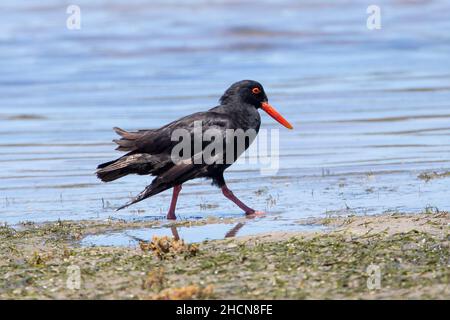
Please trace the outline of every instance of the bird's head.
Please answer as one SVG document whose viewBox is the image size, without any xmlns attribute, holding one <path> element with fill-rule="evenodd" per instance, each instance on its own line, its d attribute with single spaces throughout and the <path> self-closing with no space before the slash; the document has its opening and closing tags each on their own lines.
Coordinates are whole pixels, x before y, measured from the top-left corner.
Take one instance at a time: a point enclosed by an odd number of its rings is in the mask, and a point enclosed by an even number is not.
<svg viewBox="0 0 450 320">
<path fill-rule="evenodd" d="M 268 99 L 265 92 L 263 86 L 259 82 L 251 80 L 242 80 L 231 85 L 225 92 L 220 99 L 220 104 L 225 104 L 244 103 L 253 106 L 258 109 L 261 108 L 266 112 L 273 118 L 288 129 L 293 129 L 292 125 L 285 119 L 268 103 Z"/>
</svg>

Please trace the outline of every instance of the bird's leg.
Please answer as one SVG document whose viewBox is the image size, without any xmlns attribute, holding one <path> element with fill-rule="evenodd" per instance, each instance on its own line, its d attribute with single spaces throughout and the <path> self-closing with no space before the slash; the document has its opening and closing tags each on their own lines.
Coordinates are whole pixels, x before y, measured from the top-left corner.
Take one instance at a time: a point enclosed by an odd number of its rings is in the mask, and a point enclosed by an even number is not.
<svg viewBox="0 0 450 320">
<path fill-rule="evenodd" d="M 233 202 L 239 207 L 247 214 L 245 215 L 251 215 L 255 214 L 256 211 L 253 209 L 247 206 L 235 196 L 231 190 L 224 184 L 221 188 L 222 192 L 223 192 L 224 196 Z"/>
<path fill-rule="evenodd" d="M 225 234 L 225 238 L 234 237 L 235 237 L 237 233 L 244 225 L 244 223 L 239 222 L 238 224 L 231 229 Z"/>
<path fill-rule="evenodd" d="M 172 225 L 171 230 L 174 240 L 178 240 L 176 241 L 180 240 L 180 238 L 176 227 L 174 225 L 173 227 Z"/>
<path fill-rule="evenodd" d="M 176 220 L 175 210 L 177 202 L 178 196 L 182 188 L 182 186 L 180 185 L 176 185 L 173 189 L 173 193 L 171 202 L 169 210 L 167 215 L 167 219 L 174 220 Z"/>
</svg>

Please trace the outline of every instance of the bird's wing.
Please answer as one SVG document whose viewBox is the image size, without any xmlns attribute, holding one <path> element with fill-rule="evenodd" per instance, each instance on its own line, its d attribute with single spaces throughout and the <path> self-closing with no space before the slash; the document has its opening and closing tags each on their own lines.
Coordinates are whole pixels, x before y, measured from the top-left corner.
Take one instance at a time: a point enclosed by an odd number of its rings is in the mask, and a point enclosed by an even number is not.
<svg viewBox="0 0 450 320">
<path fill-rule="evenodd" d="M 202 135 L 201 137 L 194 133 L 194 127 L 187 120 L 183 126 L 178 125 L 174 129 L 186 129 L 190 137 L 191 145 L 187 144 L 187 155 L 183 151 L 183 156 L 176 159 L 172 159 L 174 165 L 164 172 L 160 173 L 155 181 L 155 183 L 176 185 L 197 177 L 205 176 L 208 171 L 217 164 L 225 164 L 226 160 L 227 142 L 228 144 L 227 136 L 228 130 L 234 128 L 232 118 L 228 115 L 223 113 L 207 112 L 208 113 L 197 114 L 194 118 L 190 118 L 189 121 L 202 121 Z M 172 141 L 173 147 L 180 141 Z M 196 140 L 202 139 L 200 145 Z M 171 154 L 172 150 L 168 152 Z"/>
<path fill-rule="evenodd" d="M 219 127 L 228 128 L 231 124 L 231 118 L 225 114 L 210 111 L 206 112 L 200 112 L 182 118 L 166 125 L 159 129 L 151 130 L 141 130 L 133 132 L 129 132 L 119 128 L 114 128 L 115 132 L 122 138 L 113 140 L 118 146 L 115 150 L 137 153 L 159 154 L 164 153 L 170 153 L 172 149 L 179 141 L 178 140 L 172 141 L 172 135 L 176 129 L 181 129 L 186 130 L 186 133 L 193 136 L 195 126 L 201 122 L 203 133 L 207 128 Z"/>
</svg>

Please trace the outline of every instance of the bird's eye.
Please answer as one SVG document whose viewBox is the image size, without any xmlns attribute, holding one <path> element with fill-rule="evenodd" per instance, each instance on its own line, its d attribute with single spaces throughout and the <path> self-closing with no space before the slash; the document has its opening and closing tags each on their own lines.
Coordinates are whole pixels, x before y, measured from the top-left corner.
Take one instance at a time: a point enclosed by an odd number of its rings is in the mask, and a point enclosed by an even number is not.
<svg viewBox="0 0 450 320">
<path fill-rule="evenodd" d="M 260 94 L 261 92 L 261 90 L 257 87 L 255 87 L 252 89 L 252 93 L 255 94 Z"/>
</svg>

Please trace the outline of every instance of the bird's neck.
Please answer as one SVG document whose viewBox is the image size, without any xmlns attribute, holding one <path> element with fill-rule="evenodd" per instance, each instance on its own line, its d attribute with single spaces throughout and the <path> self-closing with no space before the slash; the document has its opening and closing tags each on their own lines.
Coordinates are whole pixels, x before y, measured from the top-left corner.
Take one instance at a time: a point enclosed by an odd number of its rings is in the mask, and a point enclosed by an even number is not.
<svg viewBox="0 0 450 320">
<path fill-rule="evenodd" d="M 234 120 L 237 127 L 245 130 L 250 129 L 255 129 L 259 132 L 260 123 L 261 121 L 260 116 L 258 111 L 253 105 L 241 103 L 237 104 L 223 104 L 215 108 L 213 108 L 214 112 L 224 113 L 230 115 Z"/>
<path fill-rule="evenodd" d="M 212 109 L 213 111 L 221 113 L 232 114 L 240 114 L 244 115 L 256 109 L 252 106 L 248 104 L 238 103 L 229 103 L 225 104 L 222 104 Z"/>
</svg>

